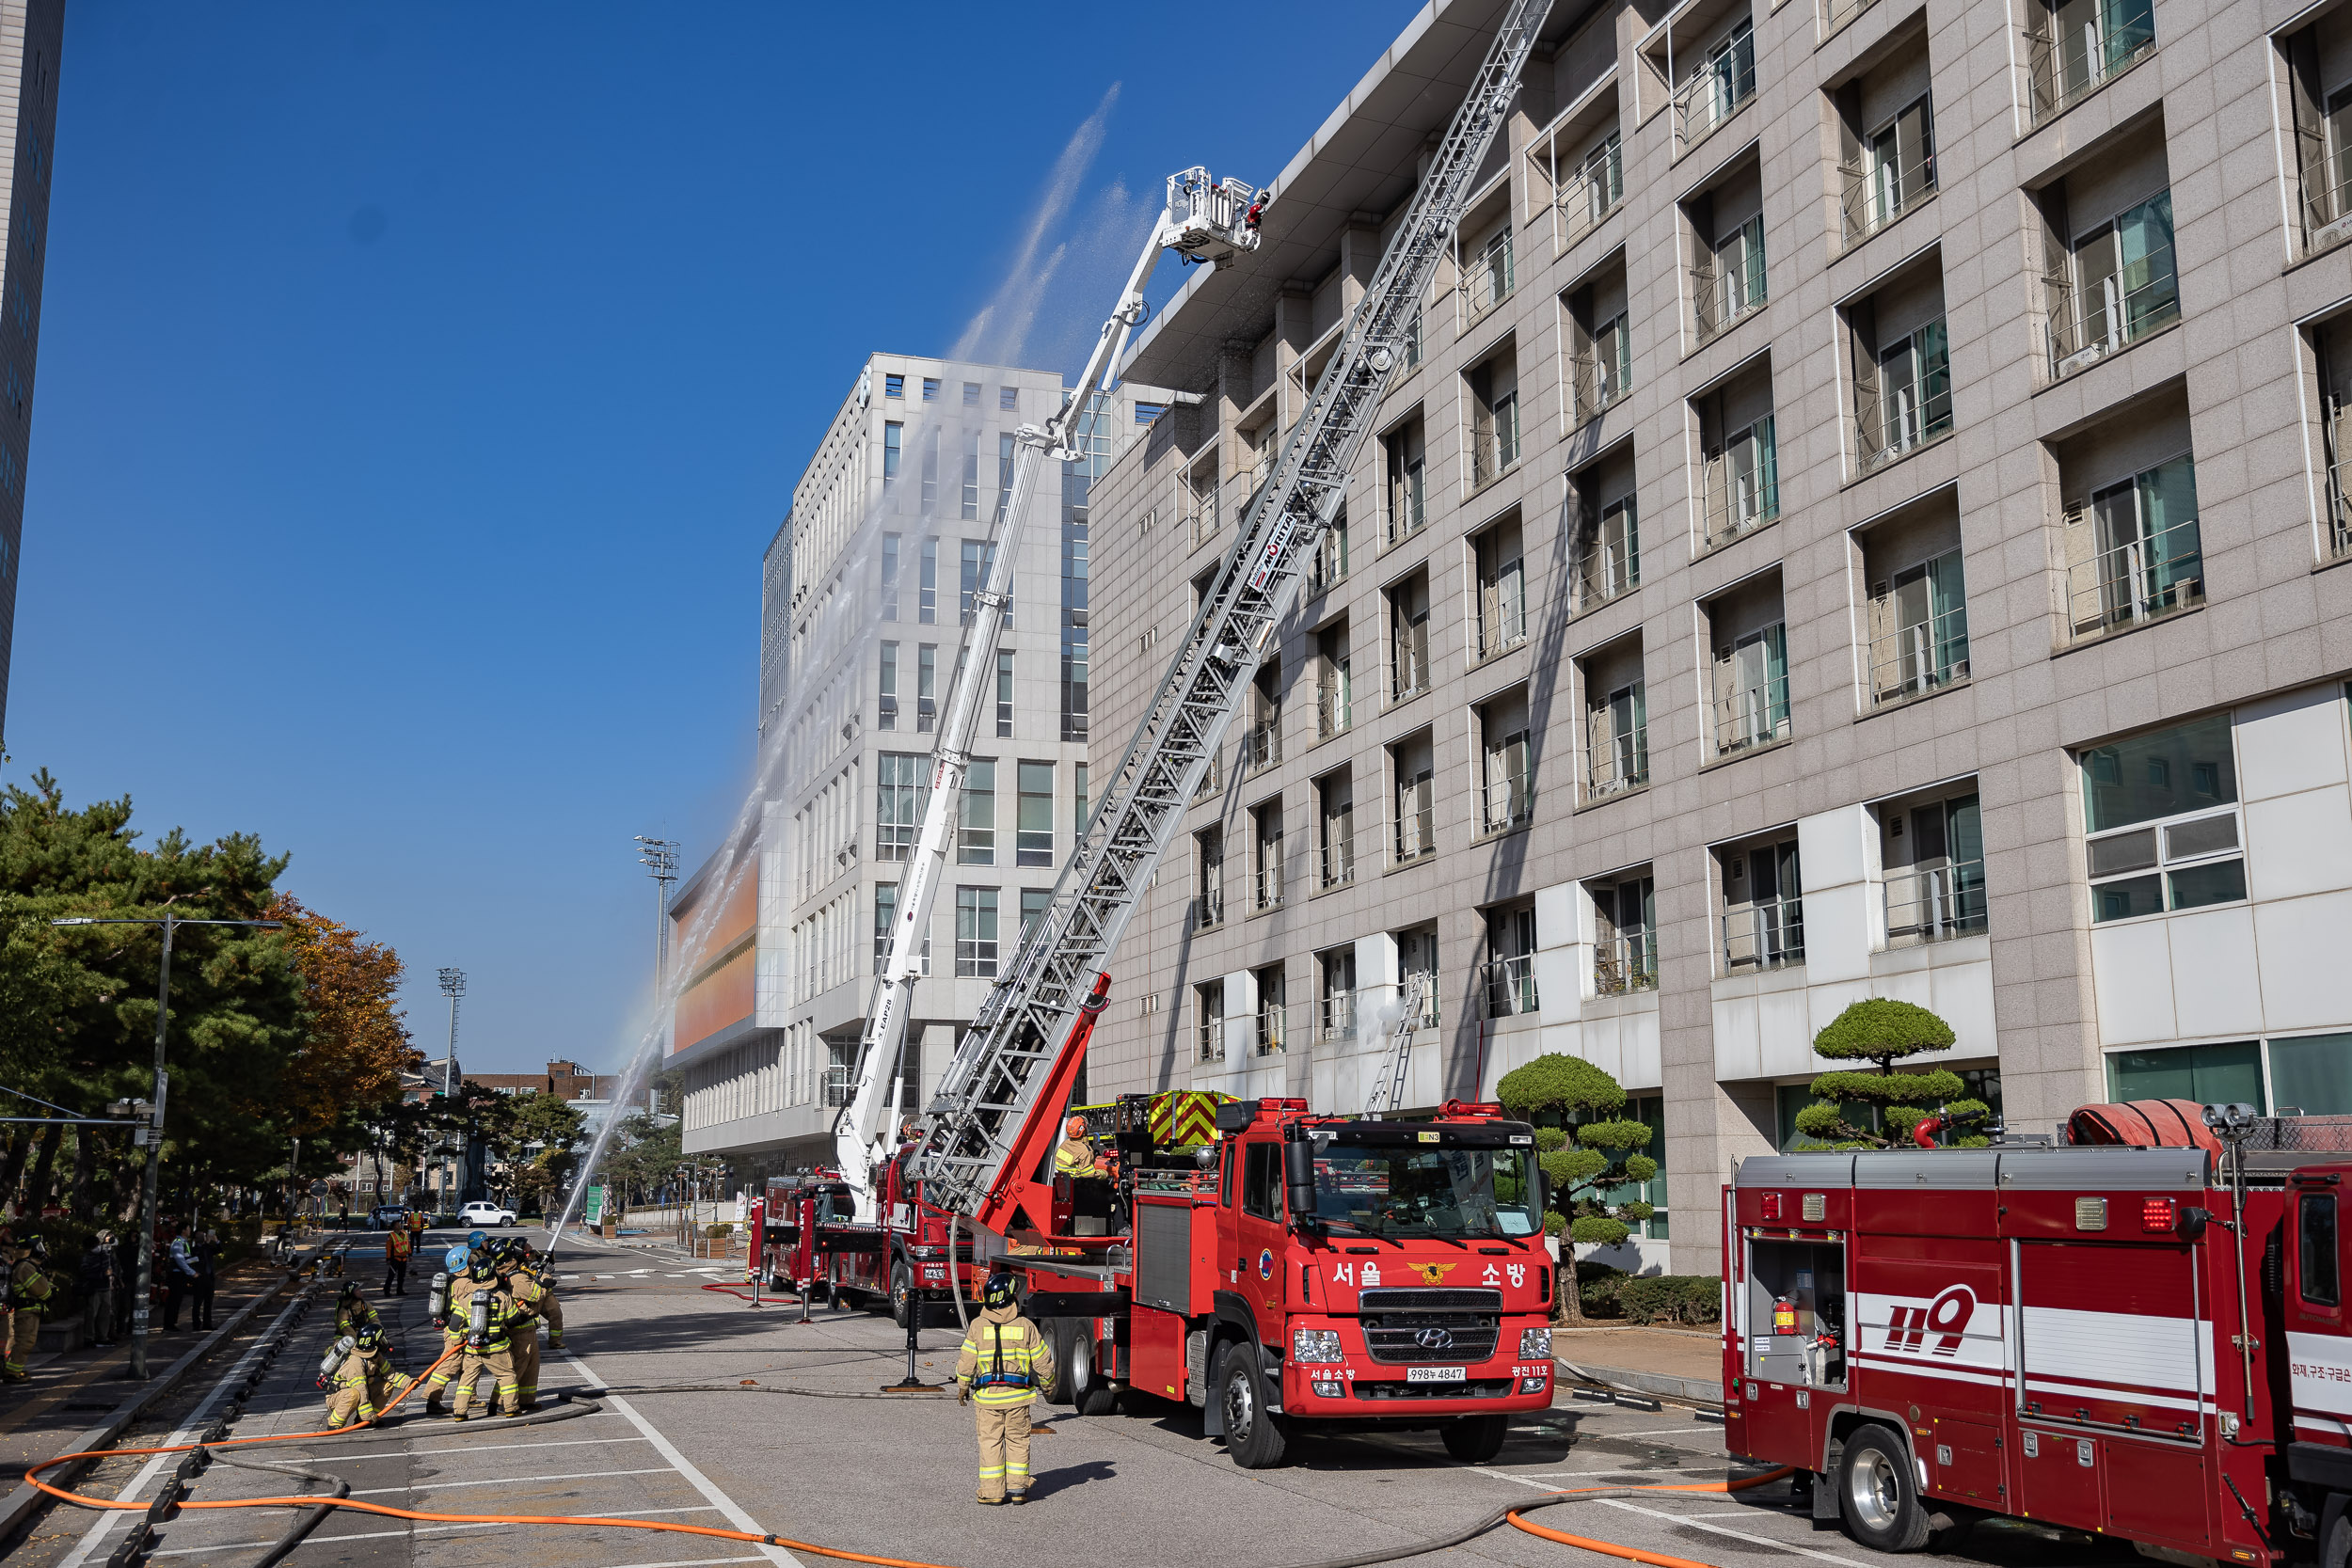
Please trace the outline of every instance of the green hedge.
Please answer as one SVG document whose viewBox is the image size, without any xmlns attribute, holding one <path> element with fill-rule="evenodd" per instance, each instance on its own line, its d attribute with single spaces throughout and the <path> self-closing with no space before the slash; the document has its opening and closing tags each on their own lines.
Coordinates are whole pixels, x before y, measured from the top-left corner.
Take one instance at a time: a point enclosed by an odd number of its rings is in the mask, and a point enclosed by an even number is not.
<svg viewBox="0 0 2352 1568">
<path fill-rule="evenodd" d="M 1579 1295 L 1587 1319 L 1622 1319 L 1634 1325 L 1660 1323 L 1693 1324 L 1719 1321 L 1722 1283 L 1719 1276 L 1637 1275 L 1598 1263 L 1581 1261 L 1577 1265 Z"/>
</svg>

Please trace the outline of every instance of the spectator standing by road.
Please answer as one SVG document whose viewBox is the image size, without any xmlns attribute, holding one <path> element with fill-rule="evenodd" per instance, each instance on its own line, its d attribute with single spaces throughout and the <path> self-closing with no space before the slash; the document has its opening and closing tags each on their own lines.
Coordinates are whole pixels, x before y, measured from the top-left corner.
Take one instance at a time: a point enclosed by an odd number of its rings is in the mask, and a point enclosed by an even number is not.
<svg viewBox="0 0 2352 1568">
<path fill-rule="evenodd" d="M 409 1232 L 398 1224 L 386 1232 L 385 1252 L 387 1270 L 382 1295 L 405 1294 L 408 1267 L 414 1243 Z"/>
<path fill-rule="evenodd" d="M 163 1259 L 166 1291 L 163 1330 L 175 1333 L 179 1328 L 179 1319 L 188 1293 L 196 1279 L 195 1263 L 187 1238 L 175 1231 L 170 1237 Z"/>
<path fill-rule="evenodd" d="M 109 1231 L 102 1230 L 95 1233 L 80 1261 L 79 1285 L 84 1304 L 84 1334 L 87 1344 L 103 1349 L 114 1344 L 118 1274 L 114 1237 Z"/>
<path fill-rule="evenodd" d="M 194 1260 L 195 1275 L 191 1285 L 193 1328 L 207 1332 L 214 1327 L 214 1309 L 218 1260 L 222 1249 L 215 1233 L 208 1227 L 199 1230 L 190 1250 Z"/>
</svg>

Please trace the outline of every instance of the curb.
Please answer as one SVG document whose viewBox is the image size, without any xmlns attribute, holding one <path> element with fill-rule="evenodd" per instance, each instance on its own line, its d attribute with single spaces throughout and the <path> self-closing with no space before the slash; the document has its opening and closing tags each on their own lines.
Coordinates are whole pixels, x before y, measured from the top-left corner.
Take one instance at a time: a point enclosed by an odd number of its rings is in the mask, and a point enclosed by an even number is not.
<svg viewBox="0 0 2352 1568">
<path fill-rule="evenodd" d="M 1710 1406 L 1721 1405 L 1724 1396 L 1723 1386 L 1718 1379 L 1696 1379 L 1634 1370 L 1556 1362 L 1565 1375 L 1562 1381 L 1581 1385 L 1589 1380 L 1609 1387 L 1644 1395 Z"/>
<path fill-rule="evenodd" d="M 284 1276 L 245 1305 L 97 1424 L 66 1442 L 59 1452 L 81 1452 L 107 1448 L 154 1403 L 175 1389 L 182 1378 L 198 1363 L 236 1332 L 262 1308 L 278 1301 L 295 1278 Z M 36 1513 L 57 1499 L 21 1481 L 0 1504 L 0 1549 L 10 1548 Z M 50 1472 L 52 1484 L 68 1484 L 95 1462 L 87 1461 Z M 324 1245 L 302 1262 L 307 1264 L 324 1254 Z"/>
</svg>

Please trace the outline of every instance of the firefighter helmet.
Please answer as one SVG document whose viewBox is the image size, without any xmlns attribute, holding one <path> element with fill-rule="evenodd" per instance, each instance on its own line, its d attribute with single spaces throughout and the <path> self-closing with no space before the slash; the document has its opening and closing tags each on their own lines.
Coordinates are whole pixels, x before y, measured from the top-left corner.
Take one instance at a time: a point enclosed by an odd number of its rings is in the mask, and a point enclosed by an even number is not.
<svg viewBox="0 0 2352 1568">
<path fill-rule="evenodd" d="M 46 1238 L 37 1233 L 25 1238 L 22 1244 L 25 1256 L 37 1260 L 44 1261 L 50 1257 Z"/>
<path fill-rule="evenodd" d="M 996 1274 L 989 1278 L 984 1289 L 983 1307 L 992 1309 L 1011 1306 L 1018 1300 L 1018 1288 L 1016 1278 L 1010 1274 Z"/>
<path fill-rule="evenodd" d="M 465 1244 L 455 1244 L 449 1247 L 444 1257 L 445 1267 L 450 1274 L 454 1275 L 465 1272 L 470 1256 L 469 1250 Z"/>
<path fill-rule="evenodd" d="M 363 1354 L 382 1351 L 387 1343 L 387 1333 L 379 1323 L 370 1323 L 358 1329 L 354 1337 L 355 1347 Z"/>
<path fill-rule="evenodd" d="M 339 1297 L 339 1307 L 346 1305 L 359 1303 L 363 1300 L 363 1293 L 360 1286 L 356 1281 L 343 1285 Z"/>
<path fill-rule="evenodd" d="M 478 1228 L 469 1232 L 465 1242 L 469 1247 L 479 1250 L 485 1246 L 488 1239 L 484 1231 Z"/>
<path fill-rule="evenodd" d="M 467 1267 L 468 1276 L 479 1283 L 493 1281 L 497 1275 L 496 1262 L 485 1249 L 473 1252 L 470 1256 Z"/>
<path fill-rule="evenodd" d="M 1088 1125 L 1083 1116 L 1073 1116 L 1068 1118 L 1065 1129 L 1066 1135 L 1071 1138 L 1081 1138 L 1087 1134 Z"/>
</svg>

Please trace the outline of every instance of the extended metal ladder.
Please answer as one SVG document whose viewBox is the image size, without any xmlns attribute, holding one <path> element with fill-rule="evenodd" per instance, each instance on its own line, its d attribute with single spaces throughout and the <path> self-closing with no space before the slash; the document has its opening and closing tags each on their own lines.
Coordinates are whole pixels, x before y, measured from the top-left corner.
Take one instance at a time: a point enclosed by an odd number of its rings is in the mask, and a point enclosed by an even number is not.
<svg viewBox="0 0 2352 1568">
<path fill-rule="evenodd" d="M 1271 475 L 1244 511 L 1236 539 L 1119 764 L 1104 772 L 1100 800 L 1043 911 L 981 1006 L 934 1098 L 912 1168 L 941 1204 L 971 1213 L 997 1181 L 1047 1069 L 1062 1049 L 1098 973 L 1106 965 L 1249 688 L 1263 656 L 1300 594 L 1302 572 L 1343 503 L 1348 472 L 1372 429 L 1385 382 L 1403 365 L 1432 283 L 1496 134 L 1502 127 L 1551 0 L 1515 0 L 1300 418 L 1287 434 Z"/>
<path fill-rule="evenodd" d="M 1401 1013 L 1395 1023 L 1389 1055 L 1379 1071 L 1366 1103 L 1365 1116 L 1371 1117 L 1396 1110 L 1404 1101 L 1413 1033 L 1423 1024 L 1431 974 L 1426 971 L 1408 972 L 1400 986 Z"/>
</svg>

